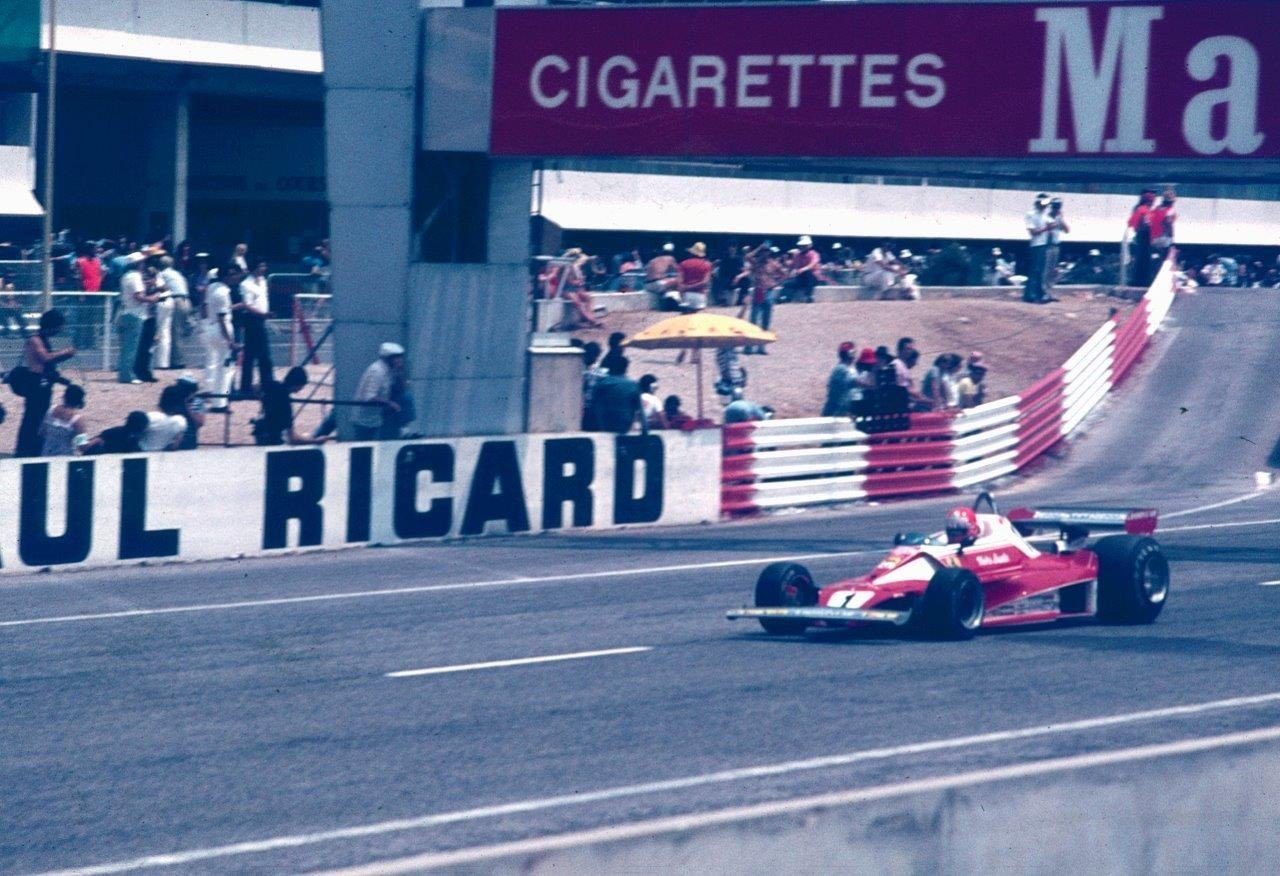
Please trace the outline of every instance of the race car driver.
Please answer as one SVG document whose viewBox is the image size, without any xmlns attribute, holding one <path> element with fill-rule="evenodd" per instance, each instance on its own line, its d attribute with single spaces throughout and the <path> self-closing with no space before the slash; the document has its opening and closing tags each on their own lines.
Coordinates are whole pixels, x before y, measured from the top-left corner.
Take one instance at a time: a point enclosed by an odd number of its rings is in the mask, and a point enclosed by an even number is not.
<svg viewBox="0 0 1280 876">
<path fill-rule="evenodd" d="M 948 543 L 964 545 L 969 544 L 976 540 L 980 532 L 980 528 L 976 514 L 971 508 L 959 507 L 949 512 L 946 518 L 945 530 Z"/>
</svg>

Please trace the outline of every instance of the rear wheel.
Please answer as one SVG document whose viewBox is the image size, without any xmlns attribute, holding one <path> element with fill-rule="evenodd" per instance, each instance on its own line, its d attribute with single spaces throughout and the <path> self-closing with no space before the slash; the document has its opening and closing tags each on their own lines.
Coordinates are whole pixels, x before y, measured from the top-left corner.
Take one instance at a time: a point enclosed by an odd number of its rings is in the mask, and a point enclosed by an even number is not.
<svg viewBox="0 0 1280 876">
<path fill-rule="evenodd" d="M 1098 618 L 1106 622 L 1122 624 L 1145 624 L 1153 622 L 1160 613 L 1167 599 L 1170 582 L 1169 566 L 1158 543 L 1150 538 L 1124 535 L 1101 538 L 1093 548 L 1099 560 L 1098 583 Z"/>
<path fill-rule="evenodd" d="M 935 573 L 913 612 L 912 622 L 917 630 L 932 638 L 948 640 L 965 640 L 973 637 L 982 623 L 985 605 L 984 592 L 978 578 L 966 569 L 944 568 Z"/>
<path fill-rule="evenodd" d="M 818 591 L 809 572 L 804 566 L 793 563 L 774 563 L 765 568 L 758 579 L 755 592 L 755 606 L 760 607 L 804 607 L 817 605 Z M 759 622 L 766 632 L 776 635 L 801 635 L 809 624 L 804 620 L 773 618 L 759 618 Z"/>
</svg>

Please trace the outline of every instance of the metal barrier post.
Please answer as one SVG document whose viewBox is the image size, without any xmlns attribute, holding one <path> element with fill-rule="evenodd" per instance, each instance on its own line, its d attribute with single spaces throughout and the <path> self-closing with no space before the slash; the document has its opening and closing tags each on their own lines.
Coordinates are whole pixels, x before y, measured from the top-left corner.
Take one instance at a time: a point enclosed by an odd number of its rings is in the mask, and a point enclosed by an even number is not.
<svg viewBox="0 0 1280 876">
<path fill-rule="evenodd" d="M 111 316 L 112 304 L 112 295 L 103 294 L 102 312 L 103 338 L 101 348 L 101 370 L 106 371 L 111 370 L 111 352 L 113 336 L 113 328 Z"/>
</svg>

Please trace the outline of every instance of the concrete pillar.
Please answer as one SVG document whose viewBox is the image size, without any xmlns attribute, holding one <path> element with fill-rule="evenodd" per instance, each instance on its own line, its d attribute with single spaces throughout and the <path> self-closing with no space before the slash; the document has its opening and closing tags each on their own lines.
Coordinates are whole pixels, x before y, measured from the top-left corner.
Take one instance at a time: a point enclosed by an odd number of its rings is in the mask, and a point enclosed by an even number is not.
<svg viewBox="0 0 1280 876">
<path fill-rule="evenodd" d="M 326 161 L 329 198 L 336 377 L 335 396 L 341 399 L 351 399 L 365 367 L 376 358 L 378 345 L 385 340 L 407 344 L 405 328 L 410 251 L 413 166 L 417 151 L 414 104 L 417 82 L 420 15 L 417 0 L 328 0 L 321 6 L 326 95 Z M 348 409 L 340 408 L 340 433 L 345 435 Z M 409 348 L 408 365 L 412 368 L 419 351 Z"/>
<path fill-rule="evenodd" d="M 171 234 L 175 245 L 188 238 L 187 216 L 188 212 L 188 185 L 190 150 L 190 95 L 184 88 L 176 97 L 174 135 L 174 172 Z"/>
</svg>

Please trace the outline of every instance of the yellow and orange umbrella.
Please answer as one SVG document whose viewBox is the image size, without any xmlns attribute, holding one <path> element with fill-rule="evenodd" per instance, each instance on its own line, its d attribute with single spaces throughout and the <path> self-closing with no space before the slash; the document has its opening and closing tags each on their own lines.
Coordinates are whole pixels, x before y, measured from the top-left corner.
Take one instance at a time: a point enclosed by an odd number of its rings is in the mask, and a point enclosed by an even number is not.
<svg viewBox="0 0 1280 876">
<path fill-rule="evenodd" d="M 738 318 L 703 312 L 698 312 L 665 319 L 646 328 L 625 341 L 623 345 L 646 349 L 691 349 L 697 351 L 707 348 L 722 348 L 771 343 L 777 340 L 777 335 Z M 696 352 L 694 358 L 697 364 L 697 395 L 698 417 L 703 415 L 703 387 L 701 355 Z"/>
</svg>

